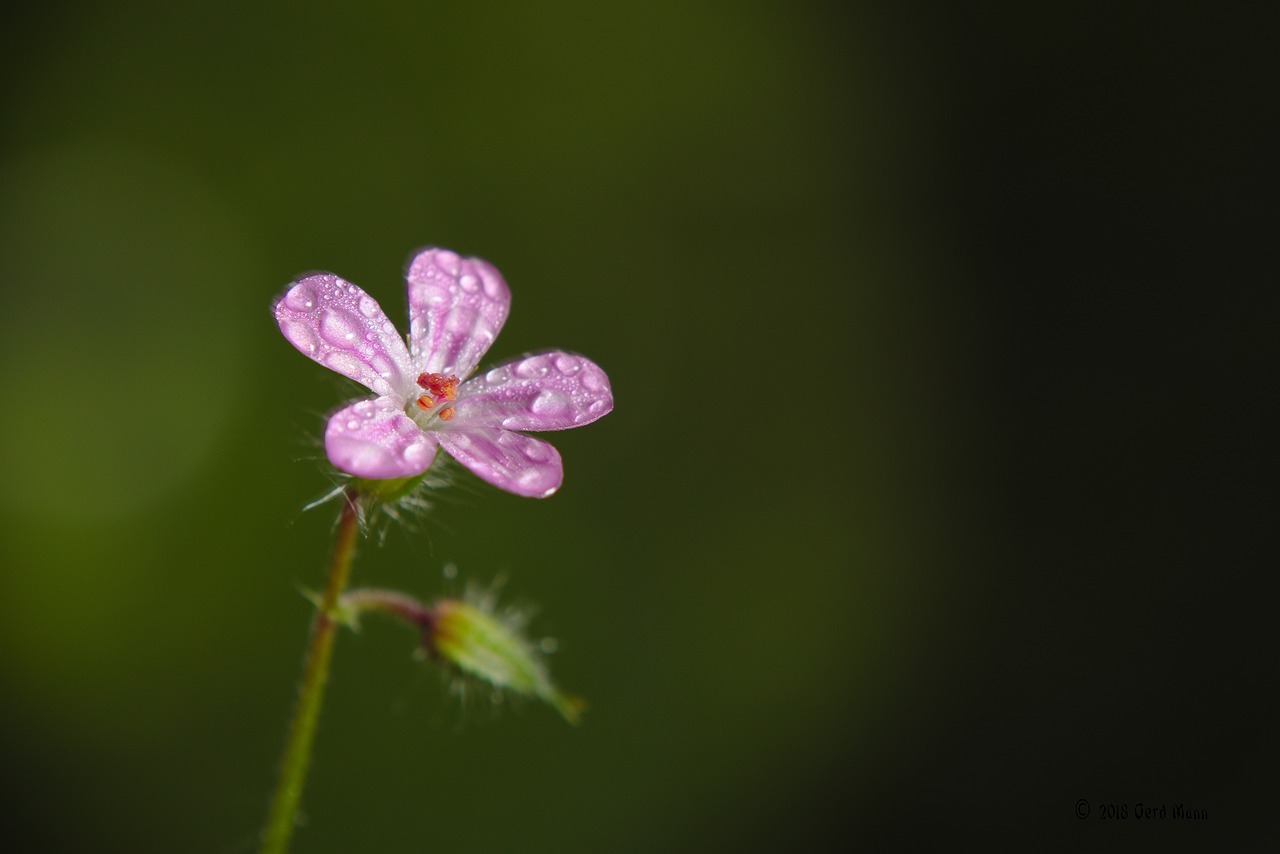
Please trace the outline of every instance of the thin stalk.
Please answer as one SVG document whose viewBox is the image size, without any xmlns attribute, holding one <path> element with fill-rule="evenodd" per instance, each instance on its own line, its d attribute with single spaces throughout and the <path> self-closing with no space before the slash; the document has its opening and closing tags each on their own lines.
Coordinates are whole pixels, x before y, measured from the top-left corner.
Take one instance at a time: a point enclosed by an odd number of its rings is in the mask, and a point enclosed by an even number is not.
<svg viewBox="0 0 1280 854">
<path fill-rule="evenodd" d="M 313 741 L 328 675 L 337 625 L 332 616 L 348 580 L 358 529 L 357 496 L 349 490 L 343 497 L 343 504 L 325 589 L 313 623 L 305 669 L 300 683 L 298 701 L 290 727 L 279 779 L 266 825 L 262 834 L 261 854 L 285 854 L 288 849 L 310 760 Z"/>
</svg>

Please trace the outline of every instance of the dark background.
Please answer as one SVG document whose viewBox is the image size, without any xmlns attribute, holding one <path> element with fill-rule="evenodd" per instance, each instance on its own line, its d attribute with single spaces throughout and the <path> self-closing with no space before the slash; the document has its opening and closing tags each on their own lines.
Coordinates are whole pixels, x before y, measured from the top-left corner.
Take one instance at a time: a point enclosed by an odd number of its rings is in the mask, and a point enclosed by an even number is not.
<svg viewBox="0 0 1280 854">
<path fill-rule="evenodd" d="M 300 509 L 328 488 L 316 444 L 326 411 L 360 391 L 301 357 L 280 338 L 266 307 L 298 272 L 325 268 L 363 285 L 401 322 L 403 262 L 418 245 L 439 244 L 494 261 L 512 286 L 515 308 L 491 358 L 554 345 L 587 353 L 610 373 L 618 408 L 592 428 L 556 435 L 568 471 L 563 491 L 546 502 L 523 501 L 461 478 L 422 527 L 362 548 L 354 580 L 430 596 L 451 588 L 445 564 L 479 585 L 505 576 L 504 600 L 537 604 L 534 630 L 559 639 L 553 673 L 592 707 L 577 730 L 534 703 L 459 709 L 400 627 L 374 622 L 340 641 L 295 851 L 641 851 L 906 850 L 962 844 L 1054 850 L 1258 850 L 1275 836 L 1275 645 L 1261 580 L 1274 571 L 1275 431 L 1262 417 L 1275 387 L 1274 197 L 1263 183 L 1275 149 L 1262 130 L 1276 107 L 1274 26 L 1201 5 L 939 8 L 774 2 L 207 4 L 188 9 L 141 2 L 28 8 L 0 34 L 4 134 L 0 141 L 0 551 L 6 619 L 0 623 L 0 733 L 7 840 L 29 851 L 250 851 L 264 815 L 305 641 L 309 605 L 299 590 L 320 585 L 334 511 Z M 1166 807 L 1166 819 L 1136 820 L 1137 805 Z M 1208 820 L 1174 821 L 1179 803 Z"/>
</svg>

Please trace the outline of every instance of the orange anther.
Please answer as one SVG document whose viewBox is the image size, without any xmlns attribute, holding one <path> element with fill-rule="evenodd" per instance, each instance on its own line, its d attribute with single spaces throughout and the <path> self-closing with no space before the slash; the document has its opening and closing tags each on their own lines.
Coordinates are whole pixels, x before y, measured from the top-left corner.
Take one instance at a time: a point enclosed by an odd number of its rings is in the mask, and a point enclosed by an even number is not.
<svg viewBox="0 0 1280 854">
<path fill-rule="evenodd" d="M 459 381 L 458 377 L 454 375 L 447 376 L 439 373 L 424 373 L 417 376 L 416 383 L 425 390 L 431 393 L 436 401 L 445 400 L 451 401 L 456 399 L 456 394 Z"/>
</svg>

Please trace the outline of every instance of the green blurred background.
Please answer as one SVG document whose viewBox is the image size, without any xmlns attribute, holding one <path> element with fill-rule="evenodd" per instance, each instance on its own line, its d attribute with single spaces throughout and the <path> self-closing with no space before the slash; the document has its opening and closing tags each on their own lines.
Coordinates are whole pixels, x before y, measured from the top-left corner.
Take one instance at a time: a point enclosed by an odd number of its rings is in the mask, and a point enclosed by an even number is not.
<svg viewBox="0 0 1280 854">
<path fill-rule="evenodd" d="M 511 283 L 515 308 L 490 357 L 555 346 L 586 353 L 609 371 L 618 406 L 603 422 L 554 437 L 566 461 L 565 488 L 548 502 L 524 501 L 464 479 L 416 534 L 396 530 L 360 552 L 354 581 L 430 596 L 450 588 L 444 566 L 481 585 L 505 576 L 504 598 L 538 605 L 534 631 L 559 639 L 553 674 L 592 706 L 577 730 L 536 704 L 459 711 L 402 627 L 376 621 L 340 638 L 296 852 L 649 851 L 901 850 L 1031 832 L 1044 849 L 1247 846 L 1275 833 L 1263 820 L 1274 791 L 1274 643 L 1254 581 L 1265 569 L 1276 495 L 1258 408 L 1273 391 L 1275 305 L 1253 254 L 1267 241 L 1253 167 L 1270 156 L 1252 126 L 1274 107 L 1262 28 L 1169 6 L 1158 15 L 988 7 L 930 15 L 885 3 L 233 3 L 65 3 L 19 12 L 1 35 L 4 134 L 0 144 L 0 564 L 0 726 L 7 840 L 25 851 L 252 852 L 273 782 L 309 622 L 303 588 L 319 586 L 331 542 L 333 509 L 300 510 L 328 488 L 316 446 L 326 411 L 362 392 L 289 348 L 267 312 L 272 297 L 298 273 L 322 268 L 361 284 L 402 324 L 402 263 L 429 243 L 492 260 Z M 1099 806 L 1143 802 L 1208 809 L 1211 822 L 1098 822 Z"/>
</svg>

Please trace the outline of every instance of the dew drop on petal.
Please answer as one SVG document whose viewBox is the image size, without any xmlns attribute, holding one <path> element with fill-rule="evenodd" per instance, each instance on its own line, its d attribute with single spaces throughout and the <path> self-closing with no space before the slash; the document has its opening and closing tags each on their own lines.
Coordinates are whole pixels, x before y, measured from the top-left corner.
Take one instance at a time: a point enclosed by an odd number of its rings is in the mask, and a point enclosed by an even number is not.
<svg viewBox="0 0 1280 854">
<path fill-rule="evenodd" d="M 333 346 L 345 349 L 349 347 L 351 341 L 357 336 L 357 329 L 343 313 L 335 310 L 329 310 L 324 313 L 320 326 L 320 335 L 328 343 Z"/>
<path fill-rule="evenodd" d="M 487 297 L 493 300 L 499 300 L 502 296 L 502 289 L 496 276 L 484 276 L 483 282 L 484 286 L 484 290 Z"/>
<path fill-rule="evenodd" d="M 545 417 L 553 417 L 565 415 L 571 403 L 566 395 L 553 389 L 543 389 L 533 400 L 530 405 L 530 409 L 534 414 Z"/>
<path fill-rule="evenodd" d="M 507 368 L 496 368 L 487 372 L 485 376 L 485 381 L 490 384 L 500 384 L 507 379 Z"/>
<path fill-rule="evenodd" d="M 604 414 L 607 410 L 607 403 L 603 400 L 594 400 L 588 407 L 588 413 L 593 416 L 599 416 Z"/>
<path fill-rule="evenodd" d="M 375 351 L 368 356 L 367 362 L 380 376 L 387 377 L 391 375 L 394 367 L 389 358 L 385 354 Z"/>
<path fill-rule="evenodd" d="M 581 367 L 580 361 L 566 354 L 560 354 L 555 357 L 554 363 L 557 370 L 565 376 L 571 376 L 577 374 Z"/>
<path fill-rule="evenodd" d="M 344 352 L 332 351 L 324 355 L 322 361 L 326 366 L 338 372 L 348 376 L 359 374 L 363 366 L 355 357 Z"/>
<path fill-rule="evenodd" d="M 374 299 L 366 294 L 361 296 L 358 302 L 358 307 L 361 314 L 368 318 L 374 318 L 380 313 L 380 308 Z"/>
<path fill-rule="evenodd" d="M 587 370 L 583 373 L 581 381 L 583 386 L 588 390 L 594 392 L 602 392 L 608 389 L 608 385 L 607 378 L 603 371 L 595 367 Z"/>
<path fill-rule="evenodd" d="M 451 276 L 456 276 L 459 269 L 459 256 L 454 252 L 447 250 L 438 250 L 434 256 L 434 260 L 439 268 Z"/>
<path fill-rule="evenodd" d="M 318 348 L 319 342 L 315 331 L 310 324 L 301 320 L 289 318 L 284 318 L 281 322 L 282 329 L 285 336 L 294 346 L 313 355 Z"/>
<path fill-rule="evenodd" d="M 531 379 L 545 376 L 548 370 L 545 357 L 539 356 L 535 356 L 518 363 L 515 367 L 515 372 L 519 377 Z"/>
<path fill-rule="evenodd" d="M 296 311 L 304 311 L 309 309 L 313 306 L 316 296 L 314 288 L 310 284 L 302 283 L 293 287 L 286 296 L 284 302 L 287 307 Z"/>
<path fill-rule="evenodd" d="M 402 456 L 405 461 L 416 466 L 420 465 L 424 466 L 431 460 L 429 459 L 432 449 L 429 445 L 421 442 L 416 442 L 405 447 L 402 452 Z"/>
<path fill-rule="evenodd" d="M 463 290 L 474 294 L 479 288 L 479 280 L 473 275 L 469 274 L 465 274 L 460 277 L 459 282 Z"/>
</svg>

